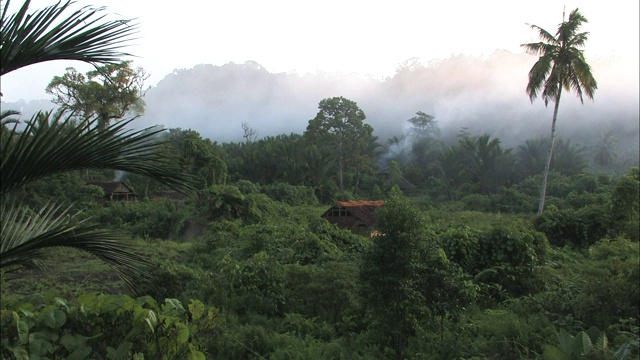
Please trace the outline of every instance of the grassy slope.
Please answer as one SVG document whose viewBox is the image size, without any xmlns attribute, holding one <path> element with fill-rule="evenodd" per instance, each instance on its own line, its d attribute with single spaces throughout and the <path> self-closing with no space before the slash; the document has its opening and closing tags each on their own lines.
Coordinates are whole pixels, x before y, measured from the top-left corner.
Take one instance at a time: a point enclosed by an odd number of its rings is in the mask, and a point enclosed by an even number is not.
<svg viewBox="0 0 640 360">
<path fill-rule="evenodd" d="M 11 273 L 5 274 L 2 285 L 2 298 L 6 301 L 12 298 L 41 293 L 52 292 L 60 294 L 75 294 L 95 292 L 109 294 L 125 294 L 130 292 L 126 286 L 117 276 L 108 265 L 89 254 L 73 249 L 60 248 L 51 250 L 51 254 L 43 261 L 44 269 L 31 268 L 31 269 L 24 268 Z M 133 243 L 141 253 L 147 254 L 151 259 L 163 258 L 163 259 L 180 261 L 182 253 L 191 247 L 191 243 L 178 243 L 166 240 L 151 240 L 133 239 Z"/>
</svg>

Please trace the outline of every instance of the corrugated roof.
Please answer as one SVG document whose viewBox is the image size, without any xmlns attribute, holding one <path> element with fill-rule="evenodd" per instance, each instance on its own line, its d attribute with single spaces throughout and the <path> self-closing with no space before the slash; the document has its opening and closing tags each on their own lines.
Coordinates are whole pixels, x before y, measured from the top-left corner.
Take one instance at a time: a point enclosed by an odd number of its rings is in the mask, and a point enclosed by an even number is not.
<svg viewBox="0 0 640 360">
<path fill-rule="evenodd" d="M 355 207 L 368 207 L 370 206 L 375 207 L 379 207 L 383 205 L 384 203 L 385 202 L 380 200 L 376 201 L 357 200 L 353 201 L 338 201 L 337 204 L 338 206 L 346 208 Z"/>
<path fill-rule="evenodd" d="M 373 226 L 376 221 L 375 210 L 385 203 L 382 201 L 370 201 L 359 200 L 355 201 L 339 201 L 321 216 L 336 224 L 341 227 L 351 228 L 360 224 L 368 226 Z M 349 216 L 332 216 L 331 213 L 333 209 L 347 209 Z"/>
<path fill-rule="evenodd" d="M 92 181 L 88 181 L 88 184 L 102 187 L 104 189 L 105 195 L 109 195 L 115 193 L 118 189 L 121 185 L 122 186 L 130 193 L 134 194 L 134 193 L 131 188 L 128 187 L 124 182 L 118 181 L 96 181 L 90 180 Z"/>
</svg>

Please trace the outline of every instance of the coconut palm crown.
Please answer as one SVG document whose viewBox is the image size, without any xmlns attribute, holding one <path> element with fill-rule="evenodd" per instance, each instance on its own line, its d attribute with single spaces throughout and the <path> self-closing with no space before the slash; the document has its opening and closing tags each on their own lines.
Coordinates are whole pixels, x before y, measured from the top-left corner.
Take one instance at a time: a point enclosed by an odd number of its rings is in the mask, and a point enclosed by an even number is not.
<svg viewBox="0 0 640 360">
<path fill-rule="evenodd" d="M 595 79 L 581 49 L 588 38 L 588 32 L 578 32 L 581 26 L 589 21 L 576 9 L 570 13 L 568 21 L 563 20 L 558 26 L 555 36 L 537 25 L 530 25 L 531 28 L 538 31 L 540 41 L 521 45 L 528 53 L 540 56 L 529 72 L 526 91 L 532 103 L 540 94 L 546 107 L 551 100 L 555 103 L 552 122 L 551 143 L 543 177 L 543 181 L 538 209 L 539 214 L 543 213 L 548 174 L 552 157 L 555 137 L 555 129 L 562 90 L 574 91 L 582 103 L 584 95 L 592 99 L 598 84 Z"/>
</svg>

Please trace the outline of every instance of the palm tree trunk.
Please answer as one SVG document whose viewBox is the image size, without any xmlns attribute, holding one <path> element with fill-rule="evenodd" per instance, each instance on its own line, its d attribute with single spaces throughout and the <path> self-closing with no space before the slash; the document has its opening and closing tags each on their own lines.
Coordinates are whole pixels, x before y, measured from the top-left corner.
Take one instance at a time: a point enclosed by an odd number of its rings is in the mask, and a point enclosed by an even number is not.
<svg viewBox="0 0 640 360">
<path fill-rule="evenodd" d="M 340 192 L 343 192 L 344 188 L 343 183 L 343 146 L 342 139 L 340 139 L 338 144 L 339 160 L 339 188 Z"/>
<path fill-rule="evenodd" d="M 543 213 L 545 202 L 548 176 L 552 159 L 555 141 L 555 134 L 557 117 L 562 89 L 562 82 L 560 85 L 557 96 L 555 102 L 553 117 L 552 121 L 551 136 L 550 146 L 547 161 L 545 167 L 541 189 L 541 193 L 540 198 L 537 215 L 541 215 Z"/>
</svg>

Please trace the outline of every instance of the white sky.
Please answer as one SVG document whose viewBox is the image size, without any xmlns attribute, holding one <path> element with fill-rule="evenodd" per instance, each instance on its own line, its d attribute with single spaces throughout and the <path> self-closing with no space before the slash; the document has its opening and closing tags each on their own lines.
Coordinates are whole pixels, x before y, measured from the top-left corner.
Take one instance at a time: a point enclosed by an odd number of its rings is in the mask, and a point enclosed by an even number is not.
<svg viewBox="0 0 640 360">
<path fill-rule="evenodd" d="M 443 1 L 439 2 L 411 0 L 377 1 L 343 0 L 304 1 L 298 0 L 265 0 L 225 1 L 186 0 L 167 2 L 140 0 L 78 0 L 78 5 L 103 5 L 108 7 L 104 13 L 117 14 L 117 18 L 138 18 L 141 25 L 137 40 L 126 51 L 135 54 L 134 65 L 144 67 L 151 76 L 147 84 L 154 85 L 175 69 L 189 68 L 202 63 L 221 65 L 230 62 L 242 63 L 252 59 L 272 72 L 296 72 L 302 74 L 315 71 L 350 73 L 354 72 L 379 78 L 393 75 L 399 64 L 412 57 L 418 57 L 423 63 L 459 54 L 488 57 L 498 48 L 521 54 L 520 44 L 536 40 L 536 33 L 525 24 L 536 24 L 554 33 L 562 18 L 563 4 L 568 13 L 577 7 L 590 22 L 581 29 L 591 33 L 585 49 L 587 58 L 594 59 L 614 56 L 626 58 L 637 74 L 639 47 L 639 2 L 635 0 L 532 1 L 496 0 Z M 90 66 L 75 62 L 52 62 L 20 69 L 2 77 L 0 84 L 5 102 L 49 98 L 44 89 L 53 76 L 62 75 L 68 65 L 84 72 L 90 70 Z M 35 9 L 52 4 L 57 0 L 33 0 L 30 8 Z M 18 7 L 23 2 L 14 0 L 10 6 Z"/>
</svg>

